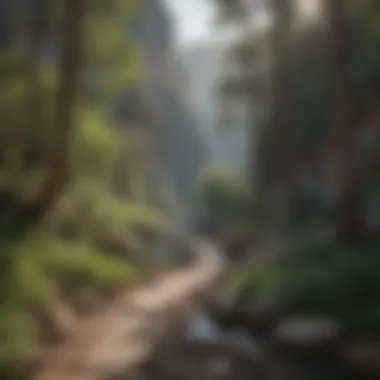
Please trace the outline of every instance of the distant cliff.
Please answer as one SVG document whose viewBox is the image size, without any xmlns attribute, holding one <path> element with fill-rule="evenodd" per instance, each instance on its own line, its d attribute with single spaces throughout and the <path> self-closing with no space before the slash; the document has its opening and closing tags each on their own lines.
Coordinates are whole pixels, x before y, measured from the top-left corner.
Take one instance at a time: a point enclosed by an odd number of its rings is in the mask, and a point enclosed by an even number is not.
<svg viewBox="0 0 380 380">
<path fill-rule="evenodd" d="M 227 125 L 222 125 L 222 108 L 226 108 L 226 104 L 222 104 L 217 92 L 217 88 L 224 74 L 225 69 L 222 65 L 221 58 L 222 49 L 215 44 L 208 42 L 192 45 L 187 48 L 184 55 L 184 62 L 186 62 L 187 79 L 189 84 L 189 101 L 191 105 L 197 112 L 200 116 L 200 129 L 203 136 L 212 153 L 212 161 L 219 164 L 227 164 L 239 170 L 244 168 L 246 163 L 247 143 L 247 129 L 249 125 L 248 119 L 244 119 L 244 110 L 235 106 L 231 111 L 229 120 L 223 121 Z"/>
<path fill-rule="evenodd" d="M 152 129 L 159 157 L 165 172 L 172 180 L 180 197 L 190 203 L 193 199 L 194 183 L 199 171 L 208 159 L 208 149 L 197 129 L 197 121 L 193 112 L 188 106 L 186 96 L 186 83 L 176 51 L 171 18 L 162 1 L 156 0 L 139 0 L 139 9 L 132 24 L 131 33 L 141 49 L 147 76 L 143 90 L 144 101 L 149 105 L 149 109 L 152 114 Z"/>
</svg>

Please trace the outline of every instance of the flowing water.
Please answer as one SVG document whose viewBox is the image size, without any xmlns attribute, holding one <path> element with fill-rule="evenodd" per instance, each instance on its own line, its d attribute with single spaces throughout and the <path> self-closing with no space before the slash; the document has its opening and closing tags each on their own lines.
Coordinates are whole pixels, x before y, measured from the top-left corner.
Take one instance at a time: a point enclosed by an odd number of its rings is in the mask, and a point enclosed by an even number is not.
<svg viewBox="0 0 380 380">
<path fill-rule="evenodd" d="M 187 338 L 189 341 L 193 341 L 209 343 L 216 343 L 222 345 L 229 345 L 255 356 L 262 355 L 262 350 L 259 343 L 248 335 L 243 329 L 237 329 L 230 331 L 225 331 L 213 321 L 207 313 L 203 311 L 198 311 L 193 314 L 189 321 L 187 329 Z"/>
<path fill-rule="evenodd" d="M 233 346 L 251 355 L 254 360 L 260 358 L 269 363 L 267 373 L 262 380 L 368 380 L 378 380 L 378 378 L 370 375 L 355 371 L 339 363 L 335 360 L 329 357 L 322 359 L 309 360 L 278 356 L 278 354 L 267 354 L 263 344 L 249 333 L 243 329 L 230 330 L 226 331 L 221 327 L 204 311 L 196 311 L 190 318 L 188 322 L 186 334 L 189 341 L 212 343 Z"/>
</svg>

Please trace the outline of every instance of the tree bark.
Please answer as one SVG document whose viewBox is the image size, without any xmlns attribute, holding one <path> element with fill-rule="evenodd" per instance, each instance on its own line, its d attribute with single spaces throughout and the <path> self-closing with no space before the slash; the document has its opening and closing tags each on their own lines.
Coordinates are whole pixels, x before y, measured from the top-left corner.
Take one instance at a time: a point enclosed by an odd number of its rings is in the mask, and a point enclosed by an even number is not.
<svg viewBox="0 0 380 380">
<path fill-rule="evenodd" d="M 336 120 L 335 124 L 336 170 L 338 187 L 339 223 L 338 229 L 340 238 L 345 242 L 352 243 L 359 241 L 363 233 L 362 213 L 359 196 L 359 178 L 357 164 L 357 147 L 356 143 L 359 124 L 359 111 L 353 81 L 350 74 L 349 65 L 349 54 L 348 39 L 344 20 L 347 14 L 346 0 L 325 0 L 326 13 L 328 25 L 328 37 L 330 42 L 335 93 L 334 97 L 335 103 Z"/>
<path fill-rule="evenodd" d="M 287 212 L 287 221 L 291 222 L 293 218 L 296 207 L 297 200 L 296 189 L 296 177 L 294 151 L 292 144 L 289 103 L 289 80 L 288 76 L 290 27 L 292 11 L 292 0 L 272 0 L 271 5 L 275 20 L 273 39 L 273 60 L 274 64 L 273 81 L 273 109 L 272 126 L 276 132 L 275 140 L 276 154 L 276 164 L 277 170 L 276 177 L 278 181 L 284 192 L 283 205 Z"/>
<path fill-rule="evenodd" d="M 81 62 L 81 40 L 82 35 L 81 30 L 84 13 L 85 0 L 66 0 L 65 5 L 66 6 L 62 32 L 63 30 L 59 77 L 59 85 L 58 85 L 53 133 L 54 135 L 49 156 L 50 160 L 48 167 L 47 179 L 40 190 L 37 198 L 36 209 L 39 216 L 44 216 L 48 211 L 64 186 L 69 174 L 70 137 L 75 121 L 75 112 L 76 100 Z"/>
<path fill-rule="evenodd" d="M 25 167 L 31 167 L 40 164 L 45 155 L 46 146 L 48 142 L 47 139 L 47 121 L 45 111 L 45 91 L 42 80 L 41 59 L 41 52 L 48 33 L 47 27 L 47 19 L 46 8 L 48 5 L 45 0 L 38 0 L 33 2 L 27 16 L 29 18 L 26 40 L 26 50 L 28 58 L 28 69 L 30 92 L 30 109 L 31 121 L 33 124 L 33 129 L 37 131 L 36 136 L 27 136 L 34 141 L 27 141 L 24 147 Z"/>
</svg>

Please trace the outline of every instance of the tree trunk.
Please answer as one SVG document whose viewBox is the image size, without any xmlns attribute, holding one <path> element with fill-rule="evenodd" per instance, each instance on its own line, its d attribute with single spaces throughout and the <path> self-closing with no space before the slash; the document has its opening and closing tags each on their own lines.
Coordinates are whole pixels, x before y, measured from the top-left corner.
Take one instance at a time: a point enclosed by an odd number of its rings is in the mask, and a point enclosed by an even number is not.
<svg viewBox="0 0 380 380">
<path fill-rule="evenodd" d="M 362 237 L 363 229 L 362 213 L 359 196 L 359 179 L 357 165 L 357 148 L 356 144 L 358 124 L 358 105 L 353 82 L 349 70 L 349 52 L 347 32 L 345 30 L 344 20 L 347 14 L 346 0 L 325 0 L 326 12 L 328 23 L 328 37 L 330 41 L 335 92 L 335 108 L 336 114 L 335 135 L 338 193 L 339 217 L 339 237 L 344 241 L 350 243 L 356 242 Z"/>
<path fill-rule="evenodd" d="M 75 123 L 75 111 L 77 90 L 81 60 L 81 39 L 82 35 L 81 30 L 84 12 L 84 0 L 65 0 L 65 12 L 62 31 L 63 32 L 59 76 L 59 81 L 55 113 L 55 119 L 53 127 L 53 139 L 49 156 L 50 160 L 48 167 L 48 171 L 47 178 L 40 191 L 37 199 L 36 210 L 39 216 L 44 216 L 50 208 L 64 186 L 69 174 L 70 135 Z"/>
<path fill-rule="evenodd" d="M 47 19 L 46 8 L 48 5 L 45 0 L 38 0 L 33 3 L 26 17 L 29 19 L 25 46 L 28 58 L 28 69 L 30 92 L 30 109 L 31 121 L 36 128 L 32 128 L 37 131 L 36 136 L 27 136 L 34 141 L 27 141 L 27 145 L 23 147 L 25 150 L 24 154 L 26 166 L 33 166 L 36 164 L 41 164 L 41 160 L 45 157 L 44 151 L 48 142 L 47 139 L 47 122 L 45 110 L 45 91 L 42 80 L 41 73 L 41 52 L 48 32 L 47 27 Z"/>
<path fill-rule="evenodd" d="M 290 26 L 292 9 L 292 0 L 272 0 L 271 4 L 275 19 L 275 24 L 273 38 L 273 60 L 274 64 L 273 81 L 273 95 L 274 93 L 272 113 L 273 111 L 272 126 L 276 132 L 275 138 L 276 140 L 275 144 L 277 156 L 276 163 L 277 171 L 276 176 L 284 191 L 283 205 L 287 212 L 286 221 L 292 221 L 295 210 L 297 200 L 296 191 L 294 150 L 292 146 L 292 142 L 289 107 L 289 80 L 288 75 Z"/>
</svg>

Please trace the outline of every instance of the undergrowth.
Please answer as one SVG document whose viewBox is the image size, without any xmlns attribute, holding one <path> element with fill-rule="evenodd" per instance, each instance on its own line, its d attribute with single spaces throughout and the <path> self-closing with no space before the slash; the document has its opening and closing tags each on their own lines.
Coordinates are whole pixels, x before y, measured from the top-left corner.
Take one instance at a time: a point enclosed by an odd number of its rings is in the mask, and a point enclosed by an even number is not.
<svg viewBox="0 0 380 380">
<path fill-rule="evenodd" d="M 356 334 L 380 334 L 380 256 L 378 251 L 366 249 L 349 249 L 336 246 L 325 246 L 302 252 L 286 264 L 270 264 L 264 267 L 248 268 L 233 275 L 231 281 L 231 285 L 239 298 L 247 302 L 251 301 L 261 294 L 269 292 L 275 293 L 285 312 L 292 313 L 312 313 L 332 316 L 341 319 L 348 332 Z"/>
<path fill-rule="evenodd" d="M 34 236 L 23 243 L 11 248 L 9 253 L 11 258 L 8 263 L 7 272 L 1 277 L 0 304 L 0 362 L 4 364 L 22 366 L 39 344 L 37 333 L 37 321 L 32 311 L 37 307 L 42 308 L 48 311 L 54 310 L 54 306 L 59 294 L 58 290 L 63 286 L 68 285 L 79 293 L 85 289 L 92 291 L 96 294 L 106 291 L 111 291 L 123 286 L 128 286 L 136 282 L 139 277 L 138 269 L 126 261 L 108 256 L 103 252 L 99 252 L 84 245 L 70 244 L 58 239 Z"/>
</svg>

